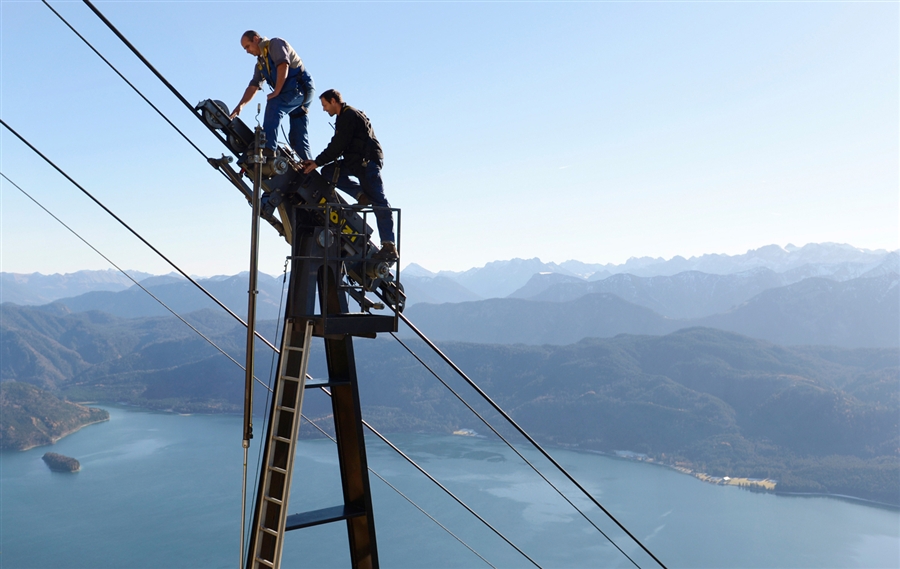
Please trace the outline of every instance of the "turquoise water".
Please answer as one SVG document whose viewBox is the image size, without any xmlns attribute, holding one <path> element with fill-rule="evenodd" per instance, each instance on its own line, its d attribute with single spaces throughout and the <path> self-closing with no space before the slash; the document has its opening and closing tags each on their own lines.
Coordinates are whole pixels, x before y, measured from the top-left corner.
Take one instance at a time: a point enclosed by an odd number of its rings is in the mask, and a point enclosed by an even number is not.
<svg viewBox="0 0 900 569">
<path fill-rule="evenodd" d="M 233 416 L 178 416 L 108 406 L 111 421 L 90 426 L 48 447 L 0 454 L 0 562 L 1 568 L 236 568 L 240 565 L 241 420 Z M 670 568 L 900 568 L 900 512 L 835 499 L 775 496 L 710 485 L 666 468 L 559 449 L 552 454 Z M 503 445 L 482 438 L 423 435 L 397 435 L 390 438 L 545 568 L 635 567 Z M 374 477 L 372 483 L 381 565 L 389 568 L 480 567 L 488 566 Z M 368 440 L 370 466 L 429 511 L 498 568 L 533 566 L 376 440 Z M 340 492 L 337 462 L 332 442 L 314 439 L 300 444 L 290 511 L 298 512 L 337 504 Z M 283 566 L 313 568 L 348 567 L 346 530 L 340 523 L 289 533 Z M 642 568 L 655 566 L 586 499 L 571 491 L 568 495 Z M 79 459 L 83 470 L 75 474 L 52 473 L 39 458 L 49 450 Z M 255 474 L 256 448 L 252 448 L 250 474 Z"/>
</svg>

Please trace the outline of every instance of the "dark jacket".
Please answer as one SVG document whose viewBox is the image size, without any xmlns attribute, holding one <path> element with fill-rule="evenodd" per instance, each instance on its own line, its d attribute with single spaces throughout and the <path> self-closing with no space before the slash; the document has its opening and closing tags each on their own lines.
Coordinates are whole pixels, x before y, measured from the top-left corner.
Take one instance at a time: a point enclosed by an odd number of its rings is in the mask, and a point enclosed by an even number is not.
<svg viewBox="0 0 900 569">
<path fill-rule="evenodd" d="M 341 112 L 337 116 L 335 127 L 335 133 L 327 148 L 318 155 L 315 159 L 316 164 L 320 166 L 330 163 L 343 156 L 345 168 L 352 169 L 360 168 L 364 161 L 377 161 L 380 165 L 383 161 L 383 152 L 369 120 L 363 112 L 343 103 Z"/>
</svg>

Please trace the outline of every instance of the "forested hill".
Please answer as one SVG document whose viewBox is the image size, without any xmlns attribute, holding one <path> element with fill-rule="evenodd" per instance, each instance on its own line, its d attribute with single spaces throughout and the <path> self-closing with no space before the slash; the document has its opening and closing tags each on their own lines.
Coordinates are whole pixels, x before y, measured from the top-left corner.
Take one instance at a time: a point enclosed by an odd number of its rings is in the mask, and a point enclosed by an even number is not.
<svg viewBox="0 0 900 569">
<path fill-rule="evenodd" d="M 585 339 L 567 346 L 544 346 L 441 343 L 453 359 L 540 441 L 603 450 L 633 450 L 673 463 L 678 461 L 714 475 L 768 477 L 780 480 L 779 490 L 833 492 L 900 504 L 900 350 L 893 348 L 786 347 L 708 328 L 691 328 L 661 336 L 620 335 L 609 339 Z M 1 378 L 28 382 L 73 399 L 124 402 L 157 409 L 240 412 L 243 392 L 243 371 L 173 318 L 120 319 L 98 313 L 52 314 L 43 310 L 3 305 Z M 364 416 L 383 431 L 449 431 L 468 427 L 483 433 L 486 429 L 392 338 L 355 341 Z M 189 319 L 239 361 L 243 360 L 244 328 L 219 314 L 203 310 Z M 329 413 L 321 395 L 309 394 L 305 413 L 313 417 Z M 265 376 L 271 354 L 260 347 L 258 375 Z M 315 353 L 311 372 L 315 376 L 324 376 L 322 353 Z M 433 356 L 426 357 L 442 375 L 460 384 Z M 263 332 L 275 330 L 274 321 L 260 324 Z M 414 342 L 415 349 L 425 354 L 424 346 Z M 261 390 L 255 400 L 266 401 Z"/>
<path fill-rule="evenodd" d="M 51 444 L 60 438 L 89 424 L 109 420 L 109 413 L 103 409 L 91 408 L 61 400 L 45 391 L 28 384 L 10 381 L 0 382 L 0 449 L 24 450 L 37 446 Z"/>
</svg>

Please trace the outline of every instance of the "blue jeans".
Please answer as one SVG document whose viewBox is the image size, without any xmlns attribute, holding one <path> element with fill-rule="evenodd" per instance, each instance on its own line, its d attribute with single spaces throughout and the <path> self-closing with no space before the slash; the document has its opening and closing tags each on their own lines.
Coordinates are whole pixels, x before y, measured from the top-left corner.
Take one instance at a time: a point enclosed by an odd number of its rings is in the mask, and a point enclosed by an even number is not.
<svg viewBox="0 0 900 569">
<path fill-rule="evenodd" d="M 275 150 L 277 143 L 277 132 L 282 118 L 288 113 L 290 120 L 290 128 L 289 141 L 291 146 L 301 159 L 311 159 L 311 154 L 308 135 L 308 110 L 314 94 L 314 86 L 311 77 L 305 72 L 297 78 L 291 78 L 286 81 L 279 96 L 267 101 L 263 123 L 263 128 L 266 138 L 265 148 Z"/>
<path fill-rule="evenodd" d="M 395 242 L 392 214 L 389 204 L 384 194 L 383 182 L 381 176 L 381 163 L 373 160 L 368 162 L 366 167 L 355 168 L 348 172 L 347 168 L 341 167 L 336 185 L 337 188 L 357 199 L 362 193 L 371 200 L 376 219 L 378 231 L 382 242 L 388 241 Z M 321 168 L 321 174 L 330 184 L 333 180 L 335 164 L 331 163 Z M 351 175 L 358 178 L 359 182 L 352 180 Z"/>
</svg>

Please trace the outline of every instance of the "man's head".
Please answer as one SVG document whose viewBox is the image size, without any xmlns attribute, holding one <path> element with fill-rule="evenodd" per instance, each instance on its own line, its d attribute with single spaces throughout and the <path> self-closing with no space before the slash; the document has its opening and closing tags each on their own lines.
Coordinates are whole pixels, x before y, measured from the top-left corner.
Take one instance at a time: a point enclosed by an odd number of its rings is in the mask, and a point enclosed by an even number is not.
<svg viewBox="0 0 900 569">
<path fill-rule="evenodd" d="M 259 44 L 262 38 L 258 33 L 252 30 L 247 30 L 241 37 L 241 46 L 248 53 L 254 56 L 259 56 L 262 54 Z"/>
<path fill-rule="evenodd" d="M 341 95 L 337 90 L 330 89 L 320 94 L 320 100 L 322 104 L 323 110 L 329 114 L 330 117 L 340 113 L 343 103 Z"/>
</svg>

